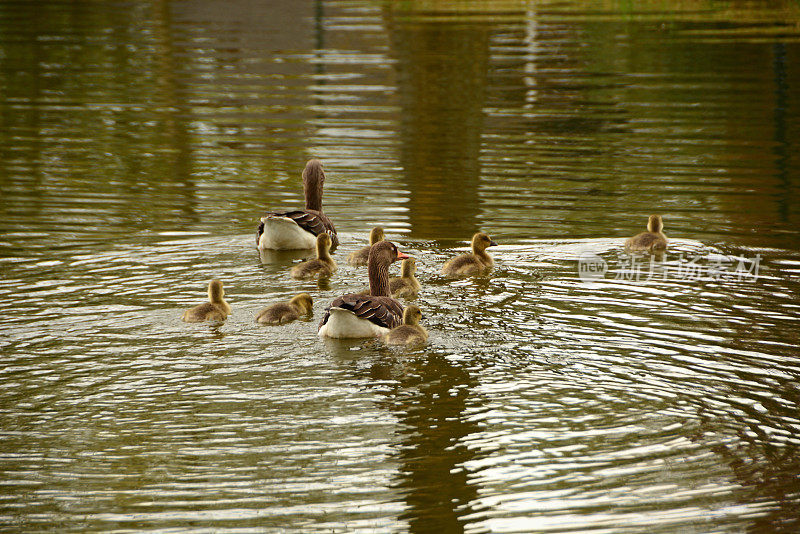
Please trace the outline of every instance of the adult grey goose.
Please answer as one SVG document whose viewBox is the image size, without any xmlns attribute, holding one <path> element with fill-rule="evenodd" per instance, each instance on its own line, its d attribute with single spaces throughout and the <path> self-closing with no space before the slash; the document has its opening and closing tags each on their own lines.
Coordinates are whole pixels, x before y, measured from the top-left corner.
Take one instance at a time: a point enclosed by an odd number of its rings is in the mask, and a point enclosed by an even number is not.
<svg viewBox="0 0 800 534">
<path fill-rule="evenodd" d="M 306 249 L 314 248 L 317 235 L 324 232 L 331 237 L 332 249 L 336 248 L 339 243 L 336 230 L 333 224 L 322 210 L 322 200 L 325 175 L 322 164 L 319 160 L 313 159 L 308 161 L 302 174 L 305 199 L 305 209 L 271 212 L 262 217 L 258 226 L 256 234 L 256 244 L 259 249 L 287 250 Z"/>
<path fill-rule="evenodd" d="M 388 266 L 399 259 L 404 259 L 409 257 L 397 249 L 396 245 L 388 241 L 380 241 L 371 247 L 368 262 L 368 271 L 370 290 L 369 296 L 356 293 L 347 294 L 335 299 L 326 310 L 319 326 L 318 334 L 323 337 L 346 338 L 377 337 L 387 333 L 402 322 L 403 307 L 400 302 L 390 296 Z"/>
</svg>

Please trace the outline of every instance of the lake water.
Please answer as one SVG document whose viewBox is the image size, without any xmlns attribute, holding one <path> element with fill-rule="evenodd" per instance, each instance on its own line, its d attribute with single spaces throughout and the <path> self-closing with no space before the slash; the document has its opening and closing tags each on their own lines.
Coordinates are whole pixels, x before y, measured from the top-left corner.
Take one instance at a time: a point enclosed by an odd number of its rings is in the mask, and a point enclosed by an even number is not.
<svg viewBox="0 0 800 534">
<path fill-rule="evenodd" d="M 796 532 L 800 525 L 800 6 L 792 1 L 579 2 L 155 1 L 0 2 L 0 300 L 0 527 L 3 531 L 208 532 Z M 366 286 L 364 271 L 344 264 L 375 224 L 416 259 L 423 289 L 417 299 L 432 337 L 425 347 L 392 350 L 376 342 L 319 340 L 315 327 L 332 298 Z M 254 238 L 258 219 L 265 211 L 302 205 L 300 172 L 312 156 L 326 168 L 325 209 L 340 231 L 339 270 L 327 284 L 292 280 L 287 269 L 303 254 L 258 255 Z M 487 275 L 451 281 L 437 272 L 480 229 L 492 234 L 496 268 Z M 181 323 L 181 310 L 204 301 L 207 281 L 221 278 L 234 313 L 222 325 Z M 277 328 L 254 323 L 259 308 L 303 291 L 314 297 L 314 318 Z M 663 258 L 625 255 L 624 238 L 643 230 L 650 213 L 662 213 L 671 248 Z"/>
</svg>

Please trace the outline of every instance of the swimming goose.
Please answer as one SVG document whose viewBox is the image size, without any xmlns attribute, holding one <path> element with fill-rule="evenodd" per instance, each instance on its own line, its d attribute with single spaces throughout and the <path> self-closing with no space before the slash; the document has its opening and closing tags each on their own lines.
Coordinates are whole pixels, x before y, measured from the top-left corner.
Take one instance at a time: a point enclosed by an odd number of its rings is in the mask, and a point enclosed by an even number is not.
<svg viewBox="0 0 800 534">
<path fill-rule="evenodd" d="M 650 215 L 647 224 L 647 232 L 643 232 L 632 237 L 627 240 L 625 245 L 628 250 L 635 251 L 647 251 L 649 252 L 666 250 L 667 244 L 667 238 L 663 231 L 663 221 L 661 215 Z"/>
<path fill-rule="evenodd" d="M 416 305 L 410 305 L 405 308 L 403 315 L 403 324 L 394 328 L 382 338 L 385 343 L 394 345 L 424 343 L 428 339 L 428 334 L 425 328 L 418 324 L 423 317 L 421 311 Z"/>
<path fill-rule="evenodd" d="M 380 241 L 371 247 L 368 262 L 368 271 L 370 287 L 370 295 L 349 294 L 339 297 L 331 303 L 319 325 L 318 336 L 337 338 L 349 338 L 376 337 L 387 333 L 401 322 L 403 307 L 399 302 L 390 296 L 389 285 L 388 266 L 394 261 L 409 257 L 398 251 L 397 246 L 388 241 Z"/>
<path fill-rule="evenodd" d="M 313 248 L 315 244 L 315 237 L 322 232 L 331 235 L 332 248 L 336 248 L 339 244 L 336 231 L 331 221 L 322 211 L 323 186 L 325 179 L 322 163 L 317 158 L 308 161 L 302 174 L 305 198 L 305 209 L 274 212 L 269 213 L 261 218 L 257 231 L 256 240 L 258 249 L 271 249 L 282 250 L 305 249 Z"/>
<path fill-rule="evenodd" d="M 442 268 L 442 273 L 446 275 L 468 275 L 482 272 L 489 269 L 494 265 L 494 261 L 486 252 L 486 248 L 498 245 L 488 235 L 482 232 L 477 232 L 473 237 L 471 243 L 472 252 L 470 253 L 458 256 L 447 261 Z"/>
<path fill-rule="evenodd" d="M 185 311 L 182 316 L 182 320 L 186 322 L 219 321 L 224 321 L 231 312 L 231 308 L 224 299 L 223 283 L 215 278 L 209 282 L 208 291 L 209 302 L 201 304 Z"/>
<path fill-rule="evenodd" d="M 370 245 L 362 247 L 362 248 L 356 251 L 352 252 L 348 258 L 348 263 L 355 266 L 360 266 L 367 265 L 368 257 L 371 246 L 380 241 L 384 240 L 385 235 L 382 227 L 376 227 L 371 230 L 369 239 Z"/>
<path fill-rule="evenodd" d="M 284 324 L 298 319 L 302 315 L 306 315 L 311 313 L 313 304 L 312 297 L 307 293 L 300 293 L 288 301 L 274 304 L 261 310 L 256 316 L 256 322 L 261 324 L 276 325 Z"/>
<path fill-rule="evenodd" d="M 305 279 L 317 277 L 329 277 L 337 268 L 337 264 L 330 255 L 331 239 L 329 235 L 324 232 L 316 236 L 316 248 L 317 258 L 305 261 L 291 268 L 290 273 L 293 278 L 300 279 Z"/>
<path fill-rule="evenodd" d="M 420 290 L 420 282 L 415 278 L 416 266 L 416 260 L 412 257 L 403 260 L 401 264 L 401 277 L 392 277 L 389 281 L 391 295 L 395 297 L 414 298 Z"/>
</svg>

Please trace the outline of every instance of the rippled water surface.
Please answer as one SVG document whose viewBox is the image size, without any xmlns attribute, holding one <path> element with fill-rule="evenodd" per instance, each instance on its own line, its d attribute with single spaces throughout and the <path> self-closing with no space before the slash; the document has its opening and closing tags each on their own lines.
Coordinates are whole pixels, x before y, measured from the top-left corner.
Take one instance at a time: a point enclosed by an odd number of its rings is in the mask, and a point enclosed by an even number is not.
<svg viewBox="0 0 800 534">
<path fill-rule="evenodd" d="M 800 529 L 800 211 L 797 200 L 800 175 L 800 7 L 793 1 L 578 2 L 240 2 L 0 2 L 0 356 L 0 528 L 5 531 L 565 532 L 795 532 Z M 375 341 L 320 341 L 315 327 L 332 298 L 367 286 L 363 270 L 344 263 L 376 224 L 417 260 L 428 345 L 392 350 Z M 326 283 L 291 280 L 287 270 L 302 254 L 258 255 L 253 231 L 262 212 L 302 204 L 300 172 L 312 156 L 326 168 L 325 209 L 340 231 L 339 271 Z M 453 280 L 438 274 L 443 261 L 462 250 L 477 229 L 493 235 L 496 267 L 489 275 Z M 181 310 L 205 300 L 205 285 L 213 276 L 222 279 L 233 313 L 222 325 L 181 323 Z M 314 296 L 314 318 L 275 328 L 253 322 L 259 308 L 302 291 Z M 643 230 L 649 213 L 662 213 L 671 247 L 663 257 L 628 256 L 623 239 Z"/>
</svg>

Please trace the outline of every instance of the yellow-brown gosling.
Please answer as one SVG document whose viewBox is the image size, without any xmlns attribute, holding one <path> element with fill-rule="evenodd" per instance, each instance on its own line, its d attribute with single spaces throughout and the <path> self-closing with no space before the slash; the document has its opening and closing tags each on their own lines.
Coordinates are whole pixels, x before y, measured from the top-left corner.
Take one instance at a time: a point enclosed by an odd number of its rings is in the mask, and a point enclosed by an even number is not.
<svg viewBox="0 0 800 534">
<path fill-rule="evenodd" d="M 407 345 L 426 342 L 428 337 L 427 330 L 418 323 L 423 317 L 420 308 L 414 305 L 408 305 L 403 312 L 403 324 L 394 328 L 382 338 L 385 343 L 395 345 Z"/>
<path fill-rule="evenodd" d="M 478 232 L 473 236 L 471 244 L 472 253 L 470 253 L 458 256 L 447 261 L 444 265 L 441 272 L 446 275 L 455 275 L 457 276 L 481 273 L 491 268 L 494 264 L 493 260 L 486 251 L 487 247 L 498 245 L 488 235 L 482 232 Z"/>
<path fill-rule="evenodd" d="M 331 239 L 329 235 L 325 233 L 317 234 L 316 241 L 316 248 L 317 258 L 308 260 L 292 267 L 290 273 L 293 278 L 300 279 L 308 279 L 318 277 L 323 278 L 331 276 L 333 272 L 337 270 L 337 264 L 330 255 Z"/>
<path fill-rule="evenodd" d="M 663 231 L 663 223 L 661 215 L 650 215 L 647 224 L 647 231 L 630 238 L 626 242 L 626 249 L 633 251 L 646 251 L 650 252 L 659 251 L 664 251 L 667 247 L 667 238 Z"/>
<path fill-rule="evenodd" d="M 307 315 L 311 313 L 313 304 L 312 297 L 307 293 L 300 293 L 288 301 L 277 303 L 263 309 L 256 315 L 256 322 L 269 325 L 278 325 L 287 323 L 296 320 L 302 315 Z"/>
<path fill-rule="evenodd" d="M 182 316 L 182 320 L 186 322 L 224 321 L 231 312 L 230 306 L 224 299 L 223 283 L 215 278 L 209 282 L 208 291 L 209 302 L 201 304 L 185 311 Z"/>
<path fill-rule="evenodd" d="M 419 282 L 415 276 L 416 268 L 416 260 L 412 257 L 403 260 L 401 264 L 401 276 L 391 278 L 389 282 L 390 287 L 390 291 L 393 297 L 411 298 L 415 298 L 421 287 Z"/>
<path fill-rule="evenodd" d="M 367 265 L 369 253 L 371 246 L 384 239 L 385 235 L 382 227 L 376 227 L 371 230 L 369 239 L 370 245 L 365 246 L 358 250 L 351 253 L 348 258 L 348 263 L 355 266 L 363 266 Z"/>
</svg>

